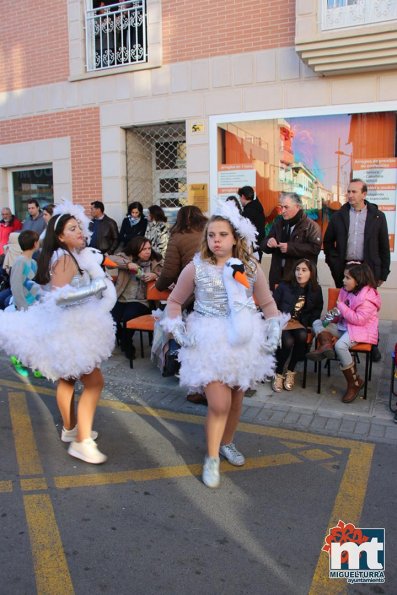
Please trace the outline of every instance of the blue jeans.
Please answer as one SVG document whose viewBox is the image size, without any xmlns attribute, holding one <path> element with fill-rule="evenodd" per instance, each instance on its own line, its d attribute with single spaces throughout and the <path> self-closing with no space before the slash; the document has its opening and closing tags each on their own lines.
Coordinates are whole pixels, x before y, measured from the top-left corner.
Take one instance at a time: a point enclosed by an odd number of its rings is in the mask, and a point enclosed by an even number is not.
<svg viewBox="0 0 397 595">
<path fill-rule="evenodd" d="M 12 294 L 11 289 L 5 289 L 1 291 L 0 292 L 0 309 L 3 310 L 9 305 L 9 302 L 12 296 Z"/>
</svg>

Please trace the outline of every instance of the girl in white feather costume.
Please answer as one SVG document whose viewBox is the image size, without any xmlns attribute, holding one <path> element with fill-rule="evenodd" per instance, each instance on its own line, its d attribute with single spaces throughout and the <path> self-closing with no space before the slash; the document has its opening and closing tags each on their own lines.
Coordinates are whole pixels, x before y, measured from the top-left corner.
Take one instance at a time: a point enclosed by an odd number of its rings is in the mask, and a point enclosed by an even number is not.
<svg viewBox="0 0 397 595">
<path fill-rule="evenodd" d="M 91 372 L 112 355 L 115 333 L 112 318 L 108 312 L 115 300 L 114 284 L 106 277 L 99 263 L 102 259 L 102 254 L 98 263 L 98 254 L 94 249 L 86 248 L 79 254 L 74 254 L 81 269 L 86 273 L 83 277 L 87 285 L 93 279 L 103 277 L 107 287 L 102 296 L 93 295 L 79 304 L 62 307 L 56 301 L 69 292 L 69 287 L 43 291 L 42 299 L 25 311 L 0 311 L 0 346 L 9 354 L 15 355 L 27 367 L 38 370 L 51 381 L 56 381 L 61 378 L 73 380 Z M 65 256 L 66 252 L 58 250 L 57 257 Z M 94 276 L 87 276 L 88 268 Z M 84 283 L 79 283 L 82 288 Z"/>
<path fill-rule="evenodd" d="M 245 461 L 244 456 L 235 447 L 233 439 L 240 417 L 244 392 L 248 388 L 272 373 L 274 366 L 273 354 L 278 344 L 285 318 L 280 316 L 262 270 L 251 256 L 248 247 L 255 241 L 255 231 L 249 221 L 240 216 L 236 207 L 229 202 L 218 207 L 218 214 L 211 218 L 205 230 L 201 251 L 182 272 L 175 288 L 168 299 L 166 313 L 159 323 L 167 331 L 173 334 L 175 339 L 181 346 L 179 357 L 181 363 L 180 382 L 194 390 L 204 389 L 208 403 L 208 411 L 206 423 L 207 451 L 203 471 L 203 481 L 209 487 L 217 487 L 219 483 L 219 455 L 224 456 L 231 464 L 242 465 Z M 194 310 L 188 317 L 185 325 L 181 317 L 181 306 L 193 292 L 195 296 Z M 253 296 L 266 318 L 257 311 Z M 247 284 L 245 290 L 241 282 Z M 248 276 L 244 278 L 244 269 Z"/>
<path fill-rule="evenodd" d="M 96 464 L 104 462 L 107 457 L 99 451 L 93 439 L 98 435 L 91 430 L 97 403 L 103 387 L 103 378 L 99 367 L 100 363 L 111 355 L 115 338 L 114 326 L 110 311 L 116 300 L 114 287 L 101 268 L 102 255 L 90 248 L 84 248 L 86 240 L 83 231 L 87 232 L 87 219 L 82 208 L 70 203 L 61 207 L 48 224 L 47 233 L 39 259 L 36 281 L 44 287 L 42 300 L 25 311 L 0 312 L 0 346 L 9 354 L 16 355 L 25 366 L 40 370 L 42 374 L 51 380 L 57 381 L 57 401 L 63 420 L 62 441 L 71 442 L 68 453 L 85 461 Z M 76 415 L 74 403 L 74 385 L 78 378 L 85 387 L 80 397 Z M 67 205 L 74 214 L 64 212 Z"/>
</svg>

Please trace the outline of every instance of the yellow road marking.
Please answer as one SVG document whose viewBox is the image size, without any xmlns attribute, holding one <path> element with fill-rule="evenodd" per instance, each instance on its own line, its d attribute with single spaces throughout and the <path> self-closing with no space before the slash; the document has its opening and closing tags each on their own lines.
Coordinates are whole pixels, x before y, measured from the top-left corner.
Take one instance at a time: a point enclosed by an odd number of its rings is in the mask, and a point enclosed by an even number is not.
<svg viewBox="0 0 397 595">
<path fill-rule="evenodd" d="M 9 400 L 10 413 L 14 436 L 17 459 L 20 475 L 42 475 L 43 471 L 36 445 L 26 400 L 24 393 L 16 392 L 10 392 L 8 396 Z"/>
<path fill-rule="evenodd" d="M 35 495 L 31 494 L 23 497 L 32 550 L 35 572 L 37 591 L 40 595 L 52 595 L 57 594 L 68 595 L 74 594 L 74 591 L 55 516 L 50 497 L 45 494 Z"/>
<path fill-rule="evenodd" d="M 289 448 L 296 448 L 296 449 L 305 447 L 307 445 L 304 443 L 300 443 L 289 441 L 285 441 L 281 440 L 280 443 Z"/>
<path fill-rule="evenodd" d="M 39 393 L 54 396 L 55 394 L 55 389 L 50 389 L 36 385 L 31 384 L 29 380 L 19 382 L 15 381 L 0 379 L 0 386 L 22 390 L 35 393 Z"/>
<path fill-rule="evenodd" d="M 0 481 L 0 493 L 8 493 L 13 491 L 13 488 L 12 481 L 8 480 L 3 480 L 5 481 Z"/>
<path fill-rule="evenodd" d="M 302 431 L 282 429 L 283 428 L 265 426 L 244 422 L 240 422 L 237 430 L 240 431 L 254 434 L 265 435 L 275 438 L 281 442 L 285 441 L 289 442 L 292 441 L 297 443 L 292 447 L 303 447 L 307 443 L 351 449 L 357 446 L 357 441 L 342 438 L 312 434 Z M 169 420 L 174 420 L 199 425 L 203 425 L 206 417 L 161 409 L 155 409 L 149 406 L 131 404 L 113 400 L 102 400 L 99 401 L 98 406 L 113 409 L 119 411 L 132 412 L 141 415 L 145 415 L 157 418 Z"/>
<path fill-rule="evenodd" d="M 359 523 L 367 486 L 374 448 L 373 444 L 326 436 L 314 435 L 304 432 L 261 426 L 255 424 L 239 423 L 238 431 L 274 437 L 278 440 L 294 441 L 298 444 L 307 443 L 349 449 L 350 453 L 332 513 L 328 523 L 328 527 L 324 529 L 324 537 L 329 527 L 335 526 L 341 517 L 347 522 Z M 321 551 L 313 578 L 309 595 L 321 595 L 325 592 L 330 595 L 347 592 L 347 585 L 336 579 L 329 579 L 329 565 L 328 558 L 325 553 Z M 129 410 L 140 415 L 148 415 L 166 419 L 184 421 L 188 423 L 203 424 L 204 418 L 182 413 L 177 413 L 164 410 L 158 410 L 140 405 L 132 405 L 123 403 L 119 410 Z M 116 402 L 101 402 L 101 405 L 118 409 Z M 345 503 L 349 501 L 349 507 Z"/>
<path fill-rule="evenodd" d="M 316 460 L 323 460 L 331 458 L 334 458 L 334 456 L 326 452 L 319 449 L 309 449 L 311 450 L 306 449 L 306 450 L 299 451 L 299 456 L 303 456 L 309 460 L 315 461 Z"/>
<path fill-rule="evenodd" d="M 329 529 L 337 525 L 339 519 L 352 523 L 358 526 L 364 502 L 375 445 L 356 442 L 350 453 L 330 518 L 324 532 L 324 539 Z M 309 595 L 330 595 L 347 593 L 347 581 L 329 578 L 329 558 L 327 553 L 321 552 L 313 577 Z"/>
<path fill-rule="evenodd" d="M 37 477 L 39 478 L 29 478 L 21 479 L 20 482 L 21 487 L 22 491 L 28 491 L 45 490 L 49 487 L 48 486 L 46 479 L 42 477 Z"/>
<path fill-rule="evenodd" d="M 74 594 L 74 592 L 56 521 L 50 497 L 46 494 L 38 495 L 24 495 L 23 499 L 30 539 L 33 558 L 37 590 L 40 595 L 53 595 L 57 593 L 64 595 Z M 25 394 L 20 392 L 9 392 L 9 399 L 10 414 L 14 437 L 17 460 L 20 475 L 44 475 L 39 455 L 36 446 Z M 42 477 L 36 478 L 21 478 L 21 488 L 25 490 L 46 489 L 46 480 Z"/>
<path fill-rule="evenodd" d="M 54 477 L 54 483 L 57 488 L 62 489 L 77 487 L 82 487 L 126 483 L 132 481 L 138 482 L 143 481 L 200 475 L 202 471 L 202 464 L 194 464 L 190 465 L 184 465 L 154 468 L 88 475 L 74 475 Z M 244 467 L 234 467 L 226 463 L 221 463 L 221 468 L 222 472 L 231 472 L 270 467 L 274 467 L 304 462 L 294 455 L 287 453 L 275 455 L 270 455 L 247 459 Z"/>
<path fill-rule="evenodd" d="M 337 524 L 339 518 L 358 525 L 365 497 L 374 448 L 373 444 L 344 439 L 314 435 L 304 432 L 240 423 L 239 431 L 276 438 L 280 441 L 296 441 L 289 447 L 298 448 L 308 443 L 351 450 L 345 470 L 328 524 L 324 531 L 324 537 L 329 528 Z M 123 483 L 130 481 L 141 481 L 201 474 L 201 465 L 182 465 L 177 466 L 102 474 L 58 477 L 54 479 L 56 487 L 63 489 L 70 487 L 76 487 Z M 42 472 L 26 404 L 26 399 L 22 393 L 9 393 L 10 411 L 14 431 L 18 463 L 21 474 L 36 475 Z M 194 415 L 155 409 L 149 406 L 128 404 L 117 401 L 101 400 L 100 406 L 121 411 L 182 422 L 202 425 L 205 418 Z M 329 564 L 327 555 L 321 552 L 313 577 L 309 595 L 346 593 L 347 585 L 335 579 L 329 579 L 328 572 Z M 248 459 L 244 469 L 250 469 L 304 462 L 293 455 L 285 454 Z M 0 381 L 0 385 L 16 388 L 22 388 L 26 391 L 54 395 L 56 391 L 18 382 Z M 42 544 L 45 550 L 47 537 L 44 536 L 42 529 L 45 525 L 44 520 L 31 528 L 32 550 L 35 532 L 43 534 L 43 540 L 36 543 L 37 548 Z M 299 453 L 313 460 L 324 458 L 324 452 L 314 449 Z M 37 585 L 41 579 L 47 586 L 50 580 L 56 580 L 54 574 L 45 578 L 44 569 L 37 568 L 36 575 Z M 43 489 L 40 483 L 24 480 L 20 484 L 27 489 Z M 12 491 L 12 482 L 2 481 L 0 485 L 0 492 Z M 62 554 L 62 546 L 51 503 L 48 499 L 53 517 L 54 528 L 50 531 L 57 533 Z M 73 592 L 66 561 L 62 572 L 67 574 L 71 591 L 62 589 L 63 593 Z M 24 495 L 25 509 L 29 498 L 48 498 L 44 495 Z M 230 472 L 242 470 L 228 465 L 222 471 Z M 39 593 L 54 592 L 52 587 L 48 591 L 39 589 Z M 44 506 L 44 501 L 36 500 L 36 505 Z"/>
</svg>

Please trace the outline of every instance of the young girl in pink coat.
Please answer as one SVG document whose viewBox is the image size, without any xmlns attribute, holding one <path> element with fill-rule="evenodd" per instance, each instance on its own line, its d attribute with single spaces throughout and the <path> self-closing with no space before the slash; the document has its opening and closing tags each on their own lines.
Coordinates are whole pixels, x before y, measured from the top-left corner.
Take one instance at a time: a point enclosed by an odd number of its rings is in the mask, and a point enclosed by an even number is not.
<svg viewBox="0 0 397 595">
<path fill-rule="evenodd" d="M 343 287 L 340 291 L 337 304 L 338 313 L 330 324 L 324 328 L 322 320 L 316 320 L 313 324 L 313 328 L 318 338 L 318 349 L 308 354 L 308 359 L 319 360 L 334 357 L 332 345 L 333 336 L 337 338 L 334 348 L 342 370 L 347 382 L 347 389 L 342 398 L 342 402 L 349 403 L 356 398 L 364 383 L 357 373 L 356 364 L 349 350 L 354 344 L 362 342 L 376 345 L 378 341 L 378 332 L 379 320 L 378 315 L 381 305 L 381 299 L 376 287 L 372 271 L 366 263 L 351 262 L 346 265 L 344 272 Z"/>
</svg>

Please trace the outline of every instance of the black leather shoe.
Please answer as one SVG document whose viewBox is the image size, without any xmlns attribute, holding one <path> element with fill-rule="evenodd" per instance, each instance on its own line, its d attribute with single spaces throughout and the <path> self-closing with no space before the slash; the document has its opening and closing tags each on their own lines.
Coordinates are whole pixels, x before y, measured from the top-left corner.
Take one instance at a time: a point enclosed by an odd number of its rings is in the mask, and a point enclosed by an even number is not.
<svg viewBox="0 0 397 595">
<path fill-rule="evenodd" d="M 375 363 L 381 361 L 382 356 L 377 345 L 373 345 L 371 351 L 372 361 Z"/>
</svg>

